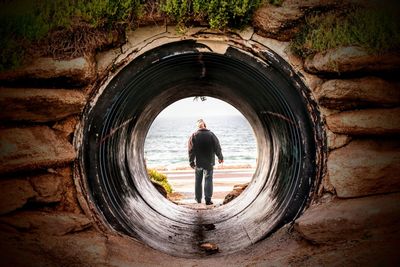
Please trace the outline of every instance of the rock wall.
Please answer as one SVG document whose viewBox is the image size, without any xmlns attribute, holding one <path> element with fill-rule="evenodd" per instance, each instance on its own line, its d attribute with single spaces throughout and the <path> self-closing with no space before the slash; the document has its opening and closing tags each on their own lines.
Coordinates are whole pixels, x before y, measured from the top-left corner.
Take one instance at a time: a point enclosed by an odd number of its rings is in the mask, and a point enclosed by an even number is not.
<svg viewBox="0 0 400 267">
<path fill-rule="evenodd" d="M 328 265 L 398 265 L 400 261 L 396 248 L 400 245 L 399 225 L 400 221 L 400 142 L 398 138 L 400 131 L 400 94 L 399 81 L 393 73 L 400 71 L 400 55 L 372 55 L 358 47 L 344 47 L 318 54 L 304 62 L 289 52 L 288 44 L 297 23 L 307 11 L 319 5 L 334 8 L 334 1 L 307 1 L 307 6 L 296 1 L 285 1 L 282 7 L 261 7 L 255 18 L 254 27 L 238 32 L 216 33 L 204 28 L 189 29 L 185 34 L 176 34 L 174 27 L 157 26 L 141 28 L 128 34 L 126 44 L 120 48 L 81 58 L 59 61 L 48 58 L 35 59 L 31 65 L 0 74 L 1 127 L 0 132 L 0 235 L 0 249 L 4 265 L 31 266 L 64 265 L 105 266 L 159 266 L 256 265 Z M 273 235 L 241 252 L 227 257 L 212 256 L 202 259 L 185 259 L 173 257 L 154 250 L 135 240 L 111 231 L 95 218 L 87 204 L 84 189 L 78 175 L 74 180 L 74 162 L 79 155 L 72 143 L 82 110 L 89 102 L 92 92 L 107 83 L 116 71 L 136 56 L 162 44 L 185 39 L 201 39 L 217 49 L 224 49 L 222 43 L 231 41 L 264 45 L 275 51 L 291 64 L 303 77 L 306 84 L 311 89 L 324 117 L 329 151 L 325 174 L 310 206 L 294 223 L 294 227 L 287 225 Z"/>
</svg>

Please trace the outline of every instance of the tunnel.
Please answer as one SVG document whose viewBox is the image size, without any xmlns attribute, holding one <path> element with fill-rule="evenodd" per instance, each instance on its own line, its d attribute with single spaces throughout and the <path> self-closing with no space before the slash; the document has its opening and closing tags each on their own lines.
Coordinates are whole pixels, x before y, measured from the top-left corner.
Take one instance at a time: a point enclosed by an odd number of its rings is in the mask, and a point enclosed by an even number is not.
<svg viewBox="0 0 400 267">
<path fill-rule="evenodd" d="M 326 149 L 325 135 L 318 109 L 301 77 L 285 60 L 269 48 L 250 49 L 237 45 L 230 45 L 223 51 L 216 52 L 207 44 L 193 40 L 184 40 L 160 45 L 132 59 L 99 89 L 86 107 L 81 124 L 82 131 L 78 165 L 83 185 L 92 214 L 103 228 L 134 238 L 158 250 L 178 257 L 195 258 L 209 254 L 200 247 L 205 243 L 217 244 L 219 255 L 225 255 L 239 251 L 265 238 L 284 225 L 292 222 L 303 212 L 314 196 L 323 171 Z M 164 108 L 180 99 L 198 96 L 214 97 L 231 104 L 243 114 L 253 128 L 258 149 L 256 170 L 248 188 L 239 196 L 227 204 L 212 209 L 194 210 L 177 205 L 160 195 L 148 179 L 144 155 L 144 144 L 147 133 L 153 121 Z"/>
</svg>

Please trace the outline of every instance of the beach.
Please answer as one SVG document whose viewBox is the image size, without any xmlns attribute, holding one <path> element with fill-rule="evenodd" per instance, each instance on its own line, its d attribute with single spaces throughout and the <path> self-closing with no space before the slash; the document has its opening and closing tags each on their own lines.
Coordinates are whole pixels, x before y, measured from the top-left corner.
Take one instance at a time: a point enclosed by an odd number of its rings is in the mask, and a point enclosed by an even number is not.
<svg viewBox="0 0 400 267">
<path fill-rule="evenodd" d="M 247 183 L 251 181 L 255 170 L 253 167 L 233 166 L 222 166 L 214 168 L 213 182 L 214 186 L 214 191 L 212 200 L 215 206 L 221 205 L 226 195 L 233 190 L 234 185 Z M 190 168 L 188 168 L 181 170 L 161 170 L 159 171 L 167 175 L 168 181 L 171 185 L 173 189 L 172 200 L 178 204 L 186 205 L 189 204 L 195 204 L 194 193 L 195 185 L 194 170 Z M 204 197 L 202 201 L 204 205 Z"/>
<path fill-rule="evenodd" d="M 188 116 L 186 117 L 177 117 L 159 118 L 154 121 L 147 135 L 145 145 L 145 161 L 148 168 L 154 169 L 162 173 L 166 174 L 174 192 L 168 198 L 180 205 L 191 205 L 196 203 L 194 196 L 194 189 L 195 185 L 194 170 L 190 168 L 189 164 L 187 142 L 192 133 L 197 130 L 195 123 L 198 119 L 197 116 Z M 233 190 L 234 185 L 248 183 L 252 178 L 257 162 L 257 149 L 255 137 L 251 127 L 247 120 L 241 115 L 227 115 L 223 116 L 212 116 L 203 118 L 207 121 L 207 128 L 214 132 L 219 140 L 224 158 L 224 163 L 214 165 L 214 190 L 212 202 L 216 205 L 220 205 L 223 201 L 225 196 Z"/>
</svg>

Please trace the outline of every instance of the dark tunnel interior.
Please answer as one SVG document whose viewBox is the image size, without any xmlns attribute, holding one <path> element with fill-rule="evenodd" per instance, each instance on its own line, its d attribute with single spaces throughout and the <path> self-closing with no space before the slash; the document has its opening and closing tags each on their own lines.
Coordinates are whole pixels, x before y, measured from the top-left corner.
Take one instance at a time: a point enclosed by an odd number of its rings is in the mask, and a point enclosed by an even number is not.
<svg viewBox="0 0 400 267">
<path fill-rule="evenodd" d="M 180 257 L 198 257 L 206 254 L 199 246 L 207 242 L 218 244 L 220 254 L 229 254 L 247 247 L 268 236 L 283 225 L 292 221 L 302 212 L 314 194 L 321 175 L 326 150 L 325 137 L 319 113 L 308 89 L 286 61 L 270 50 L 247 52 L 238 47 L 230 46 L 224 54 L 213 53 L 206 45 L 193 41 L 182 41 L 164 45 L 149 51 L 135 59 L 123 68 L 107 85 L 92 104 L 86 108 L 84 115 L 82 145 L 80 151 L 80 167 L 89 198 L 102 220 L 114 230 L 135 238 L 158 250 Z M 243 114 L 252 126 L 256 137 L 258 150 L 258 164 L 251 183 L 245 192 L 228 204 L 209 210 L 193 210 L 174 204 L 158 194 L 147 177 L 144 155 L 144 144 L 147 133 L 153 121 L 164 108 L 178 100 L 195 96 L 208 96 L 218 98 L 231 104 Z"/>
</svg>

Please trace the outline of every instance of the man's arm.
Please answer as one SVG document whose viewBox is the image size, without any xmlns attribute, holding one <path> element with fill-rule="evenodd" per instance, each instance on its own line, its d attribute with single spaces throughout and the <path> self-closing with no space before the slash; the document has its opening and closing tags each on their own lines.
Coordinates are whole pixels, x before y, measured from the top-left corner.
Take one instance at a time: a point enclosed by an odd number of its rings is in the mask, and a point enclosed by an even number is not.
<svg viewBox="0 0 400 267">
<path fill-rule="evenodd" d="M 195 166 L 195 162 L 194 164 L 195 157 L 193 141 L 193 135 L 191 135 L 191 137 L 189 139 L 188 144 L 188 148 L 189 162 L 191 167 L 194 168 Z"/>
<path fill-rule="evenodd" d="M 215 153 L 217 156 L 219 160 L 219 163 L 222 163 L 223 161 L 223 157 L 221 148 L 218 138 L 214 135 L 216 134 L 212 134 L 213 138 L 214 148 Z"/>
</svg>

